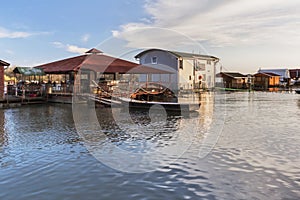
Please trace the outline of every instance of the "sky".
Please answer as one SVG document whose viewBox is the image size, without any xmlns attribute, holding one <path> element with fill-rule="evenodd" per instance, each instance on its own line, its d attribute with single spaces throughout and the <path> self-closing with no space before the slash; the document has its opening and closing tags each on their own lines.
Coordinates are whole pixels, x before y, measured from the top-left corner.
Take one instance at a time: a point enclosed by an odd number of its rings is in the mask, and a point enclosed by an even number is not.
<svg viewBox="0 0 300 200">
<path fill-rule="evenodd" d="M 107 1 L 91 0 L 87 1 L 77 0 L 15 0 L 15 1 L 1 1 L 2 12 L 0 12 L 0 59 L 9 62 L 13 66 L 32 66 L 82 54 L 87 50 L 95 47 L 110 55 L 127 59 L 134 61 L 133 57 L 143 49 L 150 48 L 158 48 L 212 55 L 220 58 L 219 66 L 228 71 L 238 71 L 244 73 L 254 73 L 260 68 L 300 68 L 300 0 L 188 0 L 184 1 L 166 0 L 111 0 Z"/>
</svg>

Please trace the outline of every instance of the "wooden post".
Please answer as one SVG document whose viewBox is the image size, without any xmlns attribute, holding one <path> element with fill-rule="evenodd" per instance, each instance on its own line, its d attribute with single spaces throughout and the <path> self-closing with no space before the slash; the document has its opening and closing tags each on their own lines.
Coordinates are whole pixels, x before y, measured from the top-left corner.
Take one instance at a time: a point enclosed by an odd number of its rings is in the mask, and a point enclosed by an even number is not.
<svg viewBox="0 0 300 200">
<path fill-rule="evenodd" d="M 4 100 L 4 67 L 2 64 L 0 67 L 0 100 Z"/>
</svg>

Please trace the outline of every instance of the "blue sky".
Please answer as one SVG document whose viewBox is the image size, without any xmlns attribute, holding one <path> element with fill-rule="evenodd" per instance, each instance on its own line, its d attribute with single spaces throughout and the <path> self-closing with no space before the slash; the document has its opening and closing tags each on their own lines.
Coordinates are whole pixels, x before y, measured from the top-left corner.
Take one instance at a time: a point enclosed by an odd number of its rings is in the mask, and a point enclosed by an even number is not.
<svg viewBox="0 0 300 200">
<path fill-rule="evenodd" d="M 219 57 L 224 69 L 248 73 L 257 71 L 259 67 L 266 68 L 299 67 L 300 25 L 299 0 L 189 0 L 185 1 L 163 0 L 113 0 L 107 1 L 91 0 L 87 1 L 71 0 L 53 0 L 49 1 L 31 0 L 1 1 L 2 12 L 0 14 L 0 59 L 7 61 L 13 65 L 22 66 L 32 66 L 80 54 L 89 48 L 96 47 L 108 53 L 116 56 L 123 55 L 130 51 L 134 52 L 131 56 L 139 50 L 133 51 L 135 49 L 156 47 L 209 54 Z M 192 45 L 185 45 L 192 42 Z"/>
<path fill-rule="evenodd" d="M 15 65 L 30 65 L 76 55 L 81 51 L 76 52 L 76 47 L 85 48 L 91 48 L 112 35 L 112 30 L 117 29 L 119 25 L 131 22 L 143 16 L 143 2 L 138 0 L 129 0 L 121 1 L 113 0 L 107 1 L 91 0 L 87 1 L 77 0 L 53 0 L 49 1 L 33 0 L 20 0 L 18 1 L 2 1 L 0 6 L 6 10 L 0 13 L 0 51 L 1 59 L 6 60 Z M 64 48 L 58 48 L 59 44 L 73 46 L 73 52 Z"/>
</svg>

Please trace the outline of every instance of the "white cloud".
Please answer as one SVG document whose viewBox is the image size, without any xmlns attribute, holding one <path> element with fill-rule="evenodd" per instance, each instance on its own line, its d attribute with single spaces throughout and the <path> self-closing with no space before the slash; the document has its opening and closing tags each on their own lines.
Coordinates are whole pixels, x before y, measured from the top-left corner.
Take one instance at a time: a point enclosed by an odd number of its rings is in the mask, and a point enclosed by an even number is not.
<svg viewBox="0 0 300 200">
<path fill-rule="evenodd" d="M 66 46 L 60 42 L 55 41 L 57 42 L 52 42 L 53 45 L 57 48 L 63 48 Z"/>
<path fill-rule="evenodd" d="M 90 49 L 84 48 L 83 48 L 73 45 L 67 45 L 66 48 L 67 46 L 67 51 L 73 53 L 77 53 L 81 54 L 86 52 Z"/>
<path fill-rule="evenodd" d="M 0 27 L 0 38 L 26 38 L 31 36 L 35 34 L 33 33 L 27 32 L 17 31 L 13 31 Z"/>
<path fill-rule="evenodd" d="M 86 35 L 83 35 L 81 39 L 83 43 L 84 42 L 88 42 L 90 38 L 90 35 L 88 34 L 84 34 Z"/>
<path fill-rule="evenodd" d="M 167 37 L 166 33 L 160 34 L 154 34 L 150 31 L 143 31 L 143 35 L 137 30 L 152 27 L 161 27 L 175 31 L 199 41 L 204 41 L 213 46 L 228 46 L 245 45 L 270 44 L 274 43 L 285 44 L 300 45 L 299 26 L 300 16 L 298 9 L 300 5 L 300 1 L 294 0 L 250 0 L 199 0 L 177 1 L 175 4 L 173 0 L 157 0 L 153 1 L 147 0 L 144 8 L 149 16 L 147 19 L 142 19 L 140 23 L 130 23 L 122 25 L 119 30 L 114 30 L 112 33 L 114 37 L 121 38 L 128 41 L 128 45 L 133 47 L 148 46 L 161 42 L 164 43 L 168 42 L 173 44 L 178 42 L 178 37 Z M 149 43 L 145 44 L 147 40 Z"/>
<path fill-rule="evenodd" d="M 82 54 L 89 50 L 89 49 L 76 46 L 77 45 L 64 44 L 60 42 L 55 41 L 57 42 L 52 42 L 52 43 L 56 48 L 60 48 L 66 50 L 68 52 Z"/>
<path fill-rule="evenodd" d="M 50 34 L 50 32 L 33 32 L 17 31 L 9 30 L 5 28 L 1 27 L 0 28 L 0 38 L 8 38 L 12 39 L 19 38 L 26 38 L 37 35 L 41 35 Z"/>
</svg>

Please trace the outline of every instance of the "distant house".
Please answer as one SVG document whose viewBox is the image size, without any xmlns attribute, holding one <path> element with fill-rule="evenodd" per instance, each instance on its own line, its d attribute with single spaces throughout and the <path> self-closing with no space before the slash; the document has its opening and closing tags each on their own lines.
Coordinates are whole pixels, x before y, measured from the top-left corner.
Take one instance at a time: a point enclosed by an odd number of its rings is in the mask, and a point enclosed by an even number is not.
<svg viewBox="0 0 300 200">
<path fill-rule="evenodd" d="M 291 69 L 289 70 L 290 76 L 290 78 L 295 80 L 299 80 L 300 78 L 300 69 Z"/>
<path fill-rule="evenodd" d="M 300 69 L 291 69 L 289 70 L 290 74 L 291 80 L 291 85 L 300 85 Z"/>
<path fill-rule="evenodd" d="M 236 72 L 220 72 L 220 73 L 216 75 L 216 83 L 218 87 L 230 88 L 237 89 L 246 89 L 247 87 L 248 78 L 247 75 L 244 75 L 240 73 Z"/>
<path fill-rule="evenodd" d="M 255 74 L 254 75 L 254 89 L 261 90 L 268 90 L 270 88 L 278 87 L 280 84 L 280 78 L 281 76 L 277 74 L 271 73 L 264 73 L 260 72 Z"/>
<path fill-rule="evenodd" d="M 290 71 L 287 69 L 260 69 L 259 68 L 258 73 L 272 73 L 280 76 L 280 84 L 289 85 L 290 81 Z"/>
<path fill-rule="evenodd" d="M 213 88 L 215 85 L 215 71 L 216 65 L 219 61 L 219 58 L 213 56 L 207 55 L 198 54 L 165 50 L 161 49 L 148 49 L 136 55 L 135 58 L 139 60 L 140 64 L 171 71 L 173 73 L 168 75 L 158 74 L 148 77 L 148 81 L 157 82 L 167 82 L 171 81 L 170 86 L 172 90 L 187 90 L 205 88 Z M 146 79 L 146 77 L 142 77 L 139 79 Z"/>
<path fill-rule="evenodd" d="M 0 100 L 3 100 L 4 98 L 4 71 L 5 67 L 9 66 L 10 64 L 2 60 L 0 60 Z"/>
</svg>

